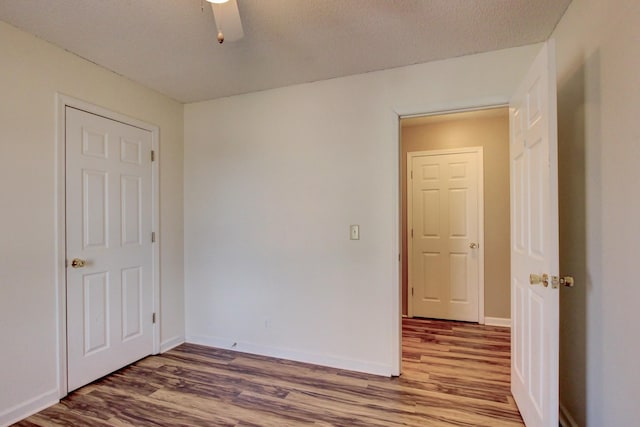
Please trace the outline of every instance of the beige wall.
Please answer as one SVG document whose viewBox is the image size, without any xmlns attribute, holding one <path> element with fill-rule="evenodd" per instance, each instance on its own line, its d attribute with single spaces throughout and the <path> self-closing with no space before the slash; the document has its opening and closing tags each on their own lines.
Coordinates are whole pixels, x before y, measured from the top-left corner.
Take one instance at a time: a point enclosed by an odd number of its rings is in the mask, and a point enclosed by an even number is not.
<svg viewBox="0 0 640 427">
<path fill-rule="evenodd" d="M 56 150 L 57 121 L 56 116 L 56 93 L 64 94 L 158 126 L 160 130 L 159 152 L 160 172 L 160 230 L 161 340 L 164 346 L 177 342 L 184 337 L 183 268 L 183 163 L 183 105 L 164 96 L 141 86 L 6 24 L 0 23 L 0 156 L 0 326 L 0 426 L 57 400 L 59 393 L 58 385 L 59 347 L 65 345 L 58 329 L 57 270 L 64 271 L 64 265 L 58 265 L 57 240 L 65 236 L 56 235 L 58 196 L 56 192 L 57 165 Z"/>
<path fill-rule="evenodd" d="M 640 252 L 640 201 L 637 184 L 640 180 L 640 79 L 637 74 L 640 69 L 640 2 L 624 0 L 574 0 L 553 33 L 557 45 L 558 93 L 560 246 L 560 273 L 575 275 L 575 288 L 560 290 L 560 394 L 563 413 L 572 417 L 578 426 L 637 426 L 640 419 L 640 387 L 638 315 L 640 288 L 638 277 L 638 256 Z"/>
<path fill-rule="evenodd" d="M 463 113 L 444 116 L 445 120 L 439 121 L 435 118 L 403 119 L 401 139 L 401 213 L 402 217 L 401 230 L 403 254 L 407 254 L 407 243 L 406 162 L 407 152 L 482 146 L 484 151 L 484 242 L 479 242 L 484 246 L 485 266 L 485 317 L 510 318 L 510 289 L 509 285 L 510 263 L 509 242 L 510 238 L 509 225 L 509 159 L 508 155 L 509 127 L 508 109 L 506 107 L 485 112 Z M 402 263 L 403 312 L 407 313 L 407 257 L 403 256 Z M 407 125 L 413 122 L 426 119 L 426 123 L 414 125 Z"/>
<path fill-rule="evenodd" d="M 540 46 L 527 47 L 498 51 L 242 95 L 185 106 L 185 287 L 187 340 L 240 350 L 386 375 L 398 373 L 399 359 L 400 265 L 397 258 L 400 250 L 398 115 L 458 109 L 475 105 L 497 105 L 506 103 Z M 349 240 L 349 224 L 360 224 L 360 241 Z M 492 308 L 489 314 L 508 315 Z"/>
</svg>

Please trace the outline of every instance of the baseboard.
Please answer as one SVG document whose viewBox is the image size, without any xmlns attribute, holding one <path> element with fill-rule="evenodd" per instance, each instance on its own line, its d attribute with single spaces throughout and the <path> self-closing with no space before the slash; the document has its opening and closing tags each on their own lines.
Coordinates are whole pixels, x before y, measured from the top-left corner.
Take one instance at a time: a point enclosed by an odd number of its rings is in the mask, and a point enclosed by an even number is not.
<svg viewBox="0 0 640 427">
<path fill-rule="evenodd" d="M 485 317 L 485 322 L 484 324 L 488 326 L 511 327 L 511 319 L 509 318 L 486 317 Z"/>
<path fill-rule="evenodd" d="M 185 342 L 185 337 L 183 336 L 178 336 L 167 339 L 160 344 L 160 353 L 163 353 L 172 349 L 176 347 Z"/>
<path fill-rule="evenodd" d="M 319 354 L 287 349 L 242 342 L 234 342 L 228 339 L 207 336 L 187 335 L 186 342 L 235 351 L 265 356 L 341 369 L 389 377 L 392 376 L 393 370 L 391 366 L 384 365 L 365 361 L 347 359 L 324 354 Z"/>
<path fill-rule="evenodd" d="M 564 406 L 561 401 L 559 409 L 559 416 L 560 426 L 565 427 L 578 427 L 578 425 L 573 418 L 570 413 L 565 406 Z"/>
<path fill-rule="evenodd" d="M 53 389 L 53 390 L 46 392 L 27 401 L 6 410 L 0 414 L 0 426 L 7 426 L 15 423 L 23 419 L 59 402 L 58 393 L 58 389 Z"/>
</svg>

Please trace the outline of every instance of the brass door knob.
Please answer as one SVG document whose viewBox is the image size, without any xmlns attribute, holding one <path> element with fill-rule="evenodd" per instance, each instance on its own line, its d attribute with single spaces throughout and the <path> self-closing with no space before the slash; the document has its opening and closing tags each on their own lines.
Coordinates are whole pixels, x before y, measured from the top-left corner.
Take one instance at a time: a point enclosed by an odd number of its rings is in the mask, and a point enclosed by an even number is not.
<svg viewBox="0 0 640 427">
<path fill-rule="evenodd" d="M 542 284 L 544 287 L 548 287 L 549 283 L 549 278 L 548 274 L 544 274 L 540 275 L 536 274 L 530 274 L 529 279 L 531 285 L 535 285 Z"/>
<path fill-rule="evenodd" d="M 479 244 L 475 243 L 470 243 L 469 246 L 471 249 L 475 249 L 479 247 Z"/>
<path fill-rule="evenodd" d="M 574 278 L 571 276 L 564 276 L 559 278 L 559 283 L 567 287 L 574 287 Z"/>
<path fill-rule="evenodd" d="M 74 268 L 81 268 L 85 266 L 85 260 L 77 258 L 74 258 L 71 262 L 71 267 Z"/>
</svg>

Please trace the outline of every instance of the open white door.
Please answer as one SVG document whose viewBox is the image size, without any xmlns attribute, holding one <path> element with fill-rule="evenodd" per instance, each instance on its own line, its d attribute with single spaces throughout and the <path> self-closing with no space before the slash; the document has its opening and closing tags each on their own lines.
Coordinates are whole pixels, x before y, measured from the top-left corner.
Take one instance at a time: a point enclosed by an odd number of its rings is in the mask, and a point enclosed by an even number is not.
<svg viewBox="0 0 640 427">
<path fill-rule="evenodd" d="M 555 44 L 551 41 L 544 45 L 510 103 L 511 242 L 511 292 L 512 338 L 511 390 L 527 427 L 558 427 L 558 389 L 559 315 L 558 267 L 559 262 L 557 183 L 557 123 L 555 53 Z"/>
</svg>

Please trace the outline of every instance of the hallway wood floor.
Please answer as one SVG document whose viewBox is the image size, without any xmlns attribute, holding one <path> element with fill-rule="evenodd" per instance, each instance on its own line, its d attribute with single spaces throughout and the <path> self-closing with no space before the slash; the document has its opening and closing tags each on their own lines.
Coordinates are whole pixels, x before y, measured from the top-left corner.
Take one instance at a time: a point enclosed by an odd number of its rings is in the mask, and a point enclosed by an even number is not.
<svg viewBox="0 0 640 427">
<path fill-rule="evenodd" d="M 524 426 L 509 390 L 509 329 L 446 321 L 403 319 L 403 375 L 398 378 L 386 378 L 188 344 L 184 344 L 162 355 L 148 357 L 72 393 L 59 403 L 20 422 L 16 426 L 303 426 L 343 426 L 348 427 L 400 426 Z"/>
</svg>

